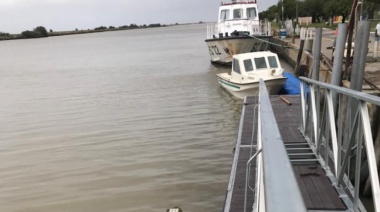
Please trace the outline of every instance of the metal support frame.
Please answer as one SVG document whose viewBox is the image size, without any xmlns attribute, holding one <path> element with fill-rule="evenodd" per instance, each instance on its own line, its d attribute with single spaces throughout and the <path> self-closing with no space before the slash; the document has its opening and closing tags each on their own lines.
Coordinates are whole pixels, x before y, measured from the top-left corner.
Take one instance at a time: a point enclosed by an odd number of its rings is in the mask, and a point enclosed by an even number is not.
<svg viewBox="0 0 380 212">
<path fill-rule="evenodd" d="M 346 174 L 348 175 L 350 171 L 346 171 L 349 166 L 350 158 L 356 157 L 355 176 L 355 180 L 354 187 L 349 190 L 353 190 L 353 207 L 356 212 L 361 206 L 359 196 L 360 169 L 362 160 L 361 155 L 364 142 L 368 163 L 375 211 L 380 212 L 380 187 L 373 141 L 368 110 L 368 103 L 380 106 L 380 97 L 375 96 L 333 85 L 302 77 L 300 77 L 301 83 L 301 97 L 303 120 L 302 131 L 310 143 L 318 147 L 318 140 L 326 147 L 326 151 L 329 152 L 330 143 L 332 147 L 332 156 L 330 156 L 334 164 L 334 175 L 337 179 L 337 186 L 342 185 L 351 188 L 350 182 L 344 179 Z M 326 112 L 322 113 L 325 118 L 316 115 L 317 113 L 315 104 L 320 104 L 315 99 L 314 90 L 317 87 L 326 91 Z M 343 97 L 349 98 L 358 102 L 358 107 L 354 108 L 350 108 L 343 103 Z M 338 97 L 338 104 L 337 113 L 333 102 L 332 95 L 334 92 Z M 308 101 L 309 96 L 305 92 L 306 85 L 310 87 L 311 100 Z M 314 125 L 314 129 L 310 132 L 307 130 L 310 125 Z M 354 156 L 351 153 L 354 148 L 357 154 Z M 323 120 L 320 125 L 316 124 L 319 120 Z M 313 117 L 310 121 L 307 117 L 309 116 Z M 346 109 L 348 113 L 342 111 Z M 323 136 L 323 138 L 318 137 L 318 135 Z M 325 163 L 328 163 L 325 157 Z M 343 114 L 347 114 L 345 118 Z M 345 145 L 343 141 L 347 141 Z"/>
</svg>

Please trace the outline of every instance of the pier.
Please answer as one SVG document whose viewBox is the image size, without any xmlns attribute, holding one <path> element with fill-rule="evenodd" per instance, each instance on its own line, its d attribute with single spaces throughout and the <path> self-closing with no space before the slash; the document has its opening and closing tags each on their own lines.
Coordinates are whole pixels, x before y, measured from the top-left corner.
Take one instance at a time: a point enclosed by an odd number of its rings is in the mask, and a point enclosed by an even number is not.
<svg viewBox="0 0 380 212">
<path fill-rule="evenodd" d="M 266 90 L 265 84 L 261 82 L 259 96 L 245 97 L 239 128 L 230 178 L 223 212 L 262 211 L 367 211 L 361 202 L 359 196 L 362 154 L 366 154 L 372 183 L 373 205 L 374 211 L 379 211 L 380 197 L 380 189 L 372 138 L 367 107 L 369 104 L 380 105 L 380 98 L 367 94 L 301 77 L 301 95 L 286 96 L 287 101 L 283 101 L 279 96 L 269 96 Z M 359 107 L 348 109 L 343 107 L 347 98 L 357 101 Z M 324 99 L 320 114 L 315 103 L 318 98 Z M 337 95 L 336 103 L 339 107 L 334 107 L 332 91 Z M 347 167 L 351 167 L 352 163 L 356 163 L 354 172 L 347 171 Z M 346 111 L 355 111 L 354 116 L 346 115 Z M 322 97 L 317 94 L 318 89 L 326 94 Z M 351 158 L 355 158 L 355 162 L 351 162 Z M 350 179 L 354 179 L 355 183 L 351 183 Z M 345 124 L 352 120 L 352 124 Z"/>
</svg>

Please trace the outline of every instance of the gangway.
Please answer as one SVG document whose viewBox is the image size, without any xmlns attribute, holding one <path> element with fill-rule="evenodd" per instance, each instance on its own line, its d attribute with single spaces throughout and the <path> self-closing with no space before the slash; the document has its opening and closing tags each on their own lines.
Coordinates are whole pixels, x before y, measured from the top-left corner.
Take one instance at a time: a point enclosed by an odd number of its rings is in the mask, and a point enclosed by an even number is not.
<svg viewBox="0 0 380 212">
<path fill-rule="evenodd" d="M 380 98 L 362 93 L 301 77 L 301 95 L 286 97 L 293 103 L 290 105 L 283 103 L 278 96 L 268 96 L 264 82 L 260 82 L 259 97 L 251 96 L 245 98 L 240 122 L 232 167 L 223 212 L 271 211 L 367 211 L 361 202 L 359 196 L 361 168 L 364 152 L 368 161 L 372 190 L 374 211 L 380 212 L 380 188 L 367 105 L 370 104 L 380 106 Z M 357 110 L 347 106 L 347 101 L 356 102 Z"/>
</svg>

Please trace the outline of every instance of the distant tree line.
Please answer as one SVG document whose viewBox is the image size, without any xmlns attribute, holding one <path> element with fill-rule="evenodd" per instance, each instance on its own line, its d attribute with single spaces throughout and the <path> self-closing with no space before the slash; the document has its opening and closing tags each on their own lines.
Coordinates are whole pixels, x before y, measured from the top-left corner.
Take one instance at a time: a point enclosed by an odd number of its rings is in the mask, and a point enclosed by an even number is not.
<svg viewBox="0 0 380 212">
<path fill-rule="evenodd" d="M 22 37 L 25 38 L 35 38 L 48 37 L 49 35 L 45 27 L 41 26 L 36 27 L 33 31 L 26 30 L 28 31 L 23 31 L 21 34 Z"/>
<path fill-rule="evenodd" d="M 6 37 L 11 35 L 9 33 L 1 32 L 0 31 L 0 36 L 3 36 Z"/>
<path fill-rule="evenodd" d="M 8 33 L 4 32 L 0 32 L 0 40 L 12 39 L 31 38 L 39 38 L 51 36 L 57 36 L 73 34 L 88 33 L 90 33 L 100 31 L 115 30 L 136 29 L 141 28 L 160 27 L 164 27 L 167 25 L 163 25 L 159 23 L 154 23 L 156 24 L 151 24 L 147 25 L 145 24 L 140 26 L 135 24 L 125 25 L 117 27 L 111 26 L 108 27 L 104 26 L 97 27 L 92 30 L 91 29 L 85 30 L 78 30 L 78 28 L 77 28 L 73 31 L 59 32 L 55 32 L 54 33 L 52 29 L 49 29 L 49 33 L 44 26 L 38 26 L 32 30 L 27 30 L 22 32 L 21 35 L 11 35 Z"/>
<path fill-rule="evenodd" d="M 284 19 L 290 19 L 292 20 L 296 18 L 296 4 L 298 4 L 298 17 L 303 17 L 307 16 L 312 17 L 312 22 L 317 22 L 326 21 L 335 16 L 343 16 L 342 23 L 346 20 L 350 14 L 352 5 L 352 0 L 306 0 L 302 1 L 292 0 L 283 0 L 284 10 Z M 282 1 L 279 1 L 277 5 L 270 6 L 266 11 L 259 13 L 260 19 L 267 19 L 271 21 L 276 20 L 282 20 Z M 365 0 L 363 6 L 363 14 L 364 18 L 373 19 L 375 15 L 375 11 L 380 10 L 380 5 L 379 0 Z"/>
</svg>

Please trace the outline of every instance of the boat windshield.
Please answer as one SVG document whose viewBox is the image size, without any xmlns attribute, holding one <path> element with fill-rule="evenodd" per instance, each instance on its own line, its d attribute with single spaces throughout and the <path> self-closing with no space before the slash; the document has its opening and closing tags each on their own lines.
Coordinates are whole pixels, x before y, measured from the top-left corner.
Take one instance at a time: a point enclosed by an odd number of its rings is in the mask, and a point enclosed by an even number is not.
<svg viewBox="0 0 380 212">
<path fill-rule="evenodd" d="M 251 59 L 247 59 L 243 61 L 245 70 L 246 72 L 250 72 L 254 70 L 253 67 L 252 61 Z"/>
<path fill-rule="evenodd" d="M 230 18 L 230 10 L 226 9 L 227 10 L 221 10 L 220 19 L 222 21 L 226 20 Z"/>
<path fill-rule="evenodd" d="M 267 66 L 266 62 L 265 57 L 260 57 L 258 58 L 254 58 L 256 68 L 259 69 L 263 69 L 267 68 Z"/>
<path fill-rule="evenodd" d="M 253 18 L 257 17 L 256 8 L 247 8 L 247 18 Z"/>
<path fill-rule="evenodd" d="M 270 68 L 278 68 L 278 65 L 277 60 L 275 56 L 269 56 L 268 59 L 269 64 Z"/>
<path fill-rule="evenodd" d="M 233 68 L 234 72 L 238 73 L 238 74 L 242 73 L 240 71 L 239 61 L 237 59 L 233 59 Z"/>
<path fill-rule="evenodd" d="M 234 19 L 238 19 L 242 18 L 241 14 L 242 16 L 242 9 L 234 9 L 233 12 L 233 17 Z"/>
</svg>

